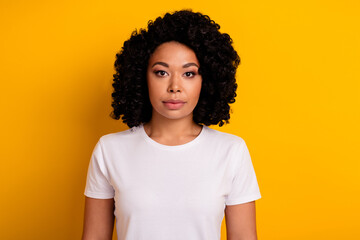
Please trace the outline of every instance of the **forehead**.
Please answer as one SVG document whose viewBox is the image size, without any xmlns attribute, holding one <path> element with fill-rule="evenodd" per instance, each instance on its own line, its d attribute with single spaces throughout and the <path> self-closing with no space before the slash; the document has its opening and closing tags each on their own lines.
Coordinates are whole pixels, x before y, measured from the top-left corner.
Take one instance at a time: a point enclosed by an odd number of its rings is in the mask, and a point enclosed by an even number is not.
<svg viewBox="0 0 360 240">
<path fill-rule="evenodd" d="M 194 51 L 187 46 L 181 43 L 173 41 L 170 42 L 167 42 L 162 44 L 158 46 L 150 57 L 149 61 L 149 65 L 150 67 L 152 63 L 159 62 L 164 62 L 170 65 L 181 65 L 192 62 L 198 64 L 198 60 Z"/>
</svg>

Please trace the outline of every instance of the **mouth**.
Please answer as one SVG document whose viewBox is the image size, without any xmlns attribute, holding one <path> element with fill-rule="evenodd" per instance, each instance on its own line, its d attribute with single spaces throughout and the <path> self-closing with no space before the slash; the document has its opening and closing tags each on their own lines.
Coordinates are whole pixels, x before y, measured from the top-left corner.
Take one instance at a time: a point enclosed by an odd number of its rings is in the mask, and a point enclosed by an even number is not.
<svg viewBox="0 0 360 240">
<path fill-rule="evenodd" d="M 163 101 L 164 104 L 168 109 L 172 110 L 176 110 L 181 108 L 185 103 L 184 101 L 178 100 L 170 100 L 166 101 Z"/>
<path fill-rule="evenodd" d="M 186 103 L 184 101 L 178 100 L 167 100 L 169 101 L 164 101 L 164 103 L 171 103 L 175 104 L 176 103 Z"/>
</svg>

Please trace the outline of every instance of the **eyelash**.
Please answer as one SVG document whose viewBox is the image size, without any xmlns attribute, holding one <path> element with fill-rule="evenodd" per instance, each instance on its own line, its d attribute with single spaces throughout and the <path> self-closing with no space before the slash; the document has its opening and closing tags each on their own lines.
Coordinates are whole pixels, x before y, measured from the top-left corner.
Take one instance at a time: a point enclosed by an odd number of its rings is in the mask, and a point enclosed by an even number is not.
<svg viewBox="0 0 360 240">
<path fill-rule="evenodd" d="M 195 72 L 191 71 L 190 72 L 186 72 L 183 74 L 187 77 L 191 78 L 195 76 L 196 74 Z M 166 73 L 167 75 L 166 71 L 160 70 L 159 70 L 154 72 L 157 76 L 162 77 L 166 76 L 164 75 L 160 75 Z M 186 76 L 186 74 L 191 74 L 191 76 Z"/>
<path fill-rule="evenodd" d="M 193 75 L 189 76 L 186 77 L 193 77 L 197 74 L 194 72 L 186 72 L 185 75 L 189 73 Z"/>
<path fill-rule="evenodd" d="M 153 72 L 158 76 L 162 77 L 166 75 L 162 75 L 159 73 L 167 73 L 165 71 L 161 70 Z"/>
</svg>

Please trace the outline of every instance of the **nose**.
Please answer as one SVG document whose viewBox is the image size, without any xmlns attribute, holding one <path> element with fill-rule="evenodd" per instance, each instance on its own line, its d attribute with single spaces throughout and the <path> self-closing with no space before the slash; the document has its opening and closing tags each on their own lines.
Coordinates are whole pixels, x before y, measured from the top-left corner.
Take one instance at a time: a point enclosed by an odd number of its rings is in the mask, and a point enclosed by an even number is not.
<svg viewBox="0 0 360 240">
<path fill-rule="evenodd" d="M 181 92 L 182 91 L 181 86 L 181 82 L 180 84 L 181 80 L 180 77 L 174 76 L 173 75 L 170 79 L 168 90 L 168 92 L 172 92 L 170 93 L 176 92 L 174 93 L 179 92 Z"/>
</svg>

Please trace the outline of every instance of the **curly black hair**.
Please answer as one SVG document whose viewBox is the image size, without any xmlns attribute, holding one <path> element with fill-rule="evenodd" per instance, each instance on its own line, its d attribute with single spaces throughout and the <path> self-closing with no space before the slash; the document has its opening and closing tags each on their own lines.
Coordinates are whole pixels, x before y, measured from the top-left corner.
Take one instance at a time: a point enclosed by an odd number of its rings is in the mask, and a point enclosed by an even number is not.
<svg viewBox="0 0 360 240">
<path fill-rule="evenodd" d="M 219 32 L 220 26 L 212 20 L 206 15 L 188 10 L 182 10 L 171 13 L 166 13 L 163 17 L 159 17 L 154 21 L 149 21 L 147 30 L 143 29 L 133 31 L 130 38 L 124 44 L 120 52 L 116 54 L 115 68 L 116 72 L 113 76 L 113 83 L 112 104 L 113 110 L 110 115 L 114 119 L 120 119 L 131 128 L 150 121 L 152 114 L 152 106 L 149 99 L 146 77 L 146 72 L 150 56 L 158 46 L 165 42 L 174 41 L 184 44 L 193 50 L 200 64 L 199 73 L 202 77 L 202 85 L 199 100 L 193 112 L 193 120 L 198 124 L 223 126 L 224 122 L 229 123 L 230 115 L 230 108 L 229 104 L 235 102 L 237 85 L 235 77 L 237 68 L 240 62 L 240 58 L 232 45 L 232 40 L 228 34 Z"/>
</svg>

